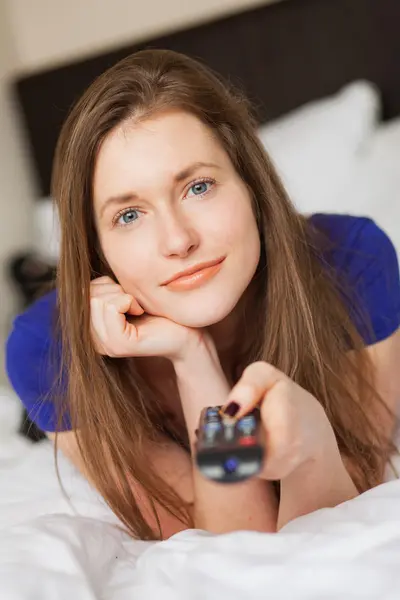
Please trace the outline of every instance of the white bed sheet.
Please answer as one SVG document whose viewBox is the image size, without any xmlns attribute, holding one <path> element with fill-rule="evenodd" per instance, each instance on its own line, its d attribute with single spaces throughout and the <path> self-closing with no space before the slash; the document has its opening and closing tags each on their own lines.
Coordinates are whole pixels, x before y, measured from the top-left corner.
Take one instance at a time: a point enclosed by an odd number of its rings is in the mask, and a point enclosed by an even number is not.
<svg viewBox="0 0 400 600">
<path fill-rule="evenodd" d="M 266 599 L 391 599 L 400 599 L 400 481 L 392 481 L 332 510 L 324 510 L 291 523 L 278 536 L 245 532 L 217 536 L 192 530 L 177 535 L 160 544 L 132 540 L 117 528 L 117 520 L 99 497 L 69 464 L 60 457 L 61 475 L 72 502 L 63 497 L 55 474 L 52 446 L 47 442 L 33 446 L 9 432 L 9 419 L 0 430 L 0 600 L 147 600 L 152 599 L 213 600 Z"/>
</svg>

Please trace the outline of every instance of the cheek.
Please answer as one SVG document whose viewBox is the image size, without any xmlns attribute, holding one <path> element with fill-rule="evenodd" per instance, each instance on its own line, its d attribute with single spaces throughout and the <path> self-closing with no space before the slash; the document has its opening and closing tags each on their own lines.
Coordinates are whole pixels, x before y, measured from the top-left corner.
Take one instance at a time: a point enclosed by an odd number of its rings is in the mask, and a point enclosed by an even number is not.
<svg viewBox="0 0 400 600">
<path fill-rule="evenodd" d="M 242 195 L 231 195 L 228 201 L 221 203 L 219 213 L 213 215 L 213 220 L 218 238 L 227 248 L 250 259 L 253 255 L 258 264 L 260 249 L 260 243 L 258 230 L 256 220 L 252 208 L 250 198 Z"/>
<path fill-rule="evenodd" d="M 236 264 L 236 272 L 242 276 L 247 284 L 251 281 L 257 269 L 259 263 L 261 246 L 257 223 L 250 205 L 240 216 L 240 219 L 236 220 L 236 228 L 232 227 L 232 242 L 235 246 Z"/>
<path fill-rule="evenodd" d="M 128 293 L 135 295 L 140 291 L 145 291 L 152 276 L 152 264 L 151 257 L 152 253 L 147 250 L 136 235 L 136 238 L 128 232 L 124 232 L 102 240 L 102 249 L 105 257 L 116 278 L 124 290 Z"/>
</svg>

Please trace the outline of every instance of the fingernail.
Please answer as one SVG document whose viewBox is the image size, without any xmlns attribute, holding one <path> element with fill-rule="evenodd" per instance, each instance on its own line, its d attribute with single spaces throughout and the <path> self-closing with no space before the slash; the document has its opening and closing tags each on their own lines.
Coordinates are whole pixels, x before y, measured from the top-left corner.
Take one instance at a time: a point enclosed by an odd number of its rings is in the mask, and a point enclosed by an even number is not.
<svg viewBox="0 0 400 600">
<path fill-rule="evenodd" d="M 236 402 L 232 401 L 222 410 L 223 414 L 224 414 L 228 416 L 233 417 L 237 414 L 240 409 L 240 405 Z"/>
</svg>

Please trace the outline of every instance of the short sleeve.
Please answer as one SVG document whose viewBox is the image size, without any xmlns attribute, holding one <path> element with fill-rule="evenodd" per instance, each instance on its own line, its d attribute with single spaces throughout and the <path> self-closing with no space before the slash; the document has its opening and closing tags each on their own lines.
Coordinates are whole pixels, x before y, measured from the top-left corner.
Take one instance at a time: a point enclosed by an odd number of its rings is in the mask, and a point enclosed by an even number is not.
<svg viewBox="0 0 400 600">
<path fill-rule="evenodd" d="M 60 367 L 60 353 L 55 345 L 52 324 L 52 318 L 55 307 L 55 292 L 42 298 L 24 313 L 15 319 L 12 330 L 6 344 L 6 370 L 11 384 L 27 411 L 30 420 L 34 422 L 42 431 L 53 432 L 57 430 L 58 418 L 55 404 L 56 384 Z M 69 418 L 65 417 L 61 430 L 71 430 Z"/>
<path fill-rule="evenodd" d="M 353 268 L 353 278 L 355 282 L 356 296 L 361 303 L 361 308 L 369 318 L 370 328 L 365 327 L 361 322 L 358 327 L 367 345 L 379 342 L 391 336 L 400 326 L 400 285 L 399 266 L 397 253 L 390 239 L 385 232 L 381 229 L 371 220 L 366 219 L 360 232 L 354 260 L 356 264 L 360 263 L 359 268 Z"/>
<path fill-rule="evenodd" d="M 366 345 L 371 345 L 390 337 L 400 327 L 400 287 L 399 264 L 396 250 L 387 234 L 372 219 L 345 215 L 336 215 L 318 214 L 312 216 L 311 222 L 329 238 L 331 246 L 328 252 L 324 254 L 324 259 L 337 274 L 339 282 L 346 285 L 346 298 L 350 300 L 349 313 L 355 325 Z"/>
</svg>

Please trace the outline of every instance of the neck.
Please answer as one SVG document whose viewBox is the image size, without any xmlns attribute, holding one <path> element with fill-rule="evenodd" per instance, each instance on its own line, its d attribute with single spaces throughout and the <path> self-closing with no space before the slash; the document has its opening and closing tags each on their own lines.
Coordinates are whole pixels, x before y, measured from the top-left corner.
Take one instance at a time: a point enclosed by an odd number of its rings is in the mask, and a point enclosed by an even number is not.
<svg viewBox="0 0 400 600">
<path fill-rule="evenodd" d="M 207 328 L 214 342 L 215 347 L 218 353 L 222 368 L 227 376 L 228 380 L 235 379 L 234 371 L 241 343 L 246 330 L 246 314 L 249 303 L 252 303 L 253 296 L 249 288 L 246 293 L 242 297 L 232 312 L 223 320 Z"/>
</svg>

